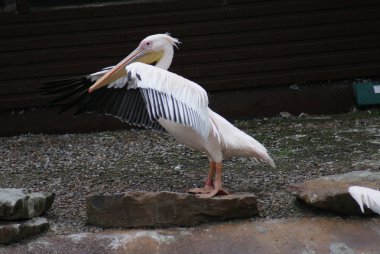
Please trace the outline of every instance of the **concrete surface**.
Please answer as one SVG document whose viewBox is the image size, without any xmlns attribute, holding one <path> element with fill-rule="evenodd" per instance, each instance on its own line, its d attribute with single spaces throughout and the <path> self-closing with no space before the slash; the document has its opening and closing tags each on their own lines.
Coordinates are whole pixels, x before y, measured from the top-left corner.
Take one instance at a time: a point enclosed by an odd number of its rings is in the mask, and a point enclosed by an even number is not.
<svg viewBox="0 0 380 254">
<path fill-rule="evenodd" d="M 224 254 L 237 253 L 254 253 L 258 254 L 285 253 L 316 254 L 322 253 L 339 254 L 380 254 L 380 218 L 376 217 L 364 219 L 318 218 L 311 218 L 245 221 L 205 225 L 193 228 L 189 228 L 133 230 L 111 230 L 98 233 L 83 233 L 50 237 L 43 237 L 14 245 L 4 246 L 0 249 L 0 254 L 49 253 L 73 253 L 77 254 L 114 253 L 132 253 L 145 254 L 160 253 L 164 254 L 177 253 L 185 254 L 190 253 Z"/>
</svg>

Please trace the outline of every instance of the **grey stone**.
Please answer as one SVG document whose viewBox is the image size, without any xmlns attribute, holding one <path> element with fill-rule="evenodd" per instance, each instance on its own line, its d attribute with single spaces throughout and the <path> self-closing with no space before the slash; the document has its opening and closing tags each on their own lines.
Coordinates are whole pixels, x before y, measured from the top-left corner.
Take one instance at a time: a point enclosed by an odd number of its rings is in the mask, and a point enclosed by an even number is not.
<svg viewBox="0 0 380 254">
<path fill-rule="evenodd" d="M 27 189 L 6 188 L 2 188 L 0 191 L 0 220 L 11 220 L 28 219 L 33 218 L 39 216 L 43 213 L 50 209 L 54 200 L 55 195 L 53 193 L 43 192 L 34 192 L 30 193 Z"/>
<path fill-rule="evenodd" d="M 328 211 L 346 215 L 363 215 L 358 205 L 348 192 L 348 187 L 355 185 L 376 189 L 380 189 L 380 172 L 360 171 L 354 171 L 345 174 L 326 176 L 303 182 L 304 183 L 294 184 L 290 185 L 289 189 L 292 194 L 308 204 Z M 365 215 L 372 214 L 374 213 L 370 210 L 365 208 Z"/>
<path fill-rule="evenodd" d="M 205 222 L 211 222 L 237 218 L 246 218 L 254 216 L 258 213 L 256 197 L 250 193 L 237 193 L 229 195 L 215 197 L 211 199 L 201 199 L 193 195 L 183 193 L 165 192 L 129 192 L 109 196 L 99 195 L 88 197 L 86 202 L 87 220 L 88 224 L 107 227 L 157 227 L 180 226 L 190 226 Z"/>
<path fill-rule="evenodd" d="M 30 220 L 19 222 L 0 221 L 0 244 L 8 244 L 19 241 L 25 238 L 36 235 L 48 229 L 49 225 L 47 219 L 39 217 Z"/>
</svg>

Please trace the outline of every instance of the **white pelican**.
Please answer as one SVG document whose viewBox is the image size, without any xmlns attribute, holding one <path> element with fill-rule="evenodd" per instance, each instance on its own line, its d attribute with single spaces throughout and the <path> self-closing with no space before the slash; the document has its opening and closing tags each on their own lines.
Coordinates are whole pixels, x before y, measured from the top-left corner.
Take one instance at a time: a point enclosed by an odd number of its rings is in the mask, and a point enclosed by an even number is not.
<svg viewBox="0 0 380 254">
<path fill-rule="evenodd" d="M 380 191 L 365 187 L 355 186 L 350 186 L 348 190 L 351 196 L 353 197 L 360 207 L 360 208 L 363 214 L 364 212 L 364 204 L 375 213 L 380 214 Z"/>
<path fill-rule="evenodd" d="M 202 198 L 210 198 L 218 194 L 228 194 L 222 187 L 222 159 L 234 156 L 250 157 L 267 162 L 270 166 L 275 166 L 265 147 L 253 138 L 235 127 L 225 119 L 210 109 L 207 93 L 201 86 L 176 74 L 167 71 L 173 59 L 174 49 L 179 43 L 178 39 L 172 37 L 168 34 L 157 34 L 146 37 L 133 52 L 115 66 L 109 67 L 87 76 L 52 82 L 47 84 L 48 94 L 57 94 L 61 95 L 53 102 L 64 101 L 71 107 L 75 105 L 79 106 L 77 114 L 84 112 L 97 112 L 112 115 L 130 124 L 158 130 L 164 129 L 181 142 L 192 148 L 205 152 L 210 160 L 210 169 L 203 188 L 196 188 L 188 191 L 196 194 Z"/>
</svg>

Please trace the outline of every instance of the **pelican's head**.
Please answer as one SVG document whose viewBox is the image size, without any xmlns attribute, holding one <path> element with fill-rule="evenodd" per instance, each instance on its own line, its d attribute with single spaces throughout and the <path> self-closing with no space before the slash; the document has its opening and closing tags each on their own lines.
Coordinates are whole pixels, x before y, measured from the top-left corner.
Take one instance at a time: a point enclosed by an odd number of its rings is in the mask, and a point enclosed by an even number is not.
<svg viewBox="0 0 380 254">
<path fill-rule="evenodd" d="M 167 33 L 165 34 L 159 34 L 151 35 L 142 40 L 139 45 L 138 49 L 157 52 L 165 50 L 167 48 L 173 48 L 173 46 L 178 47 L 176 46 L 180 43 L 178 39 L 172 37 Z"/>
<path fill-rule="evenodd" d="M 104 86 L 127 74 L 125 68 L 125 66 L 134 62 L 142 62 L 148 64 L 153 64 L 157 67 L 165 69 L 168 69 L 171 63 L 173 56 L 174 52 L 173 47 L 176 47 L 180 43 L 178 39 L 172 37 L 167 33 L 165 34 L 159 34 L 151 35 L 142 40 L 137 48 L 113 68 L 106 73 L 99 79 L 89 88 L 89 93 Z"/>
<path fill-rule="evenodd" d="M 174 52 L 173 47 L 177 47 L 179 40 L 170 36 L 169 34 L 157 34 L 149 36 L 142 40 L 136 50 L 141 54 L 135 61 L 141 62 L 149 64 L 155 64 L 156 67 L 164 69 L 168 69 L 171 63 L 173 56 Z"/>
</svg>

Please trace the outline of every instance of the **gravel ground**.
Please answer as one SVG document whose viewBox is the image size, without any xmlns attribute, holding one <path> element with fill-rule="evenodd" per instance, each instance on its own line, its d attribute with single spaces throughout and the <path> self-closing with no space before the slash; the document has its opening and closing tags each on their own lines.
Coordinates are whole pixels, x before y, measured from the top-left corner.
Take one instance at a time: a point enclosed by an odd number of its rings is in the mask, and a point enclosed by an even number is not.
<svg viewBox="0 0 380 254">
<path fill-rule="evenodd" d="M 208 170 L 208 160 L 203 154 L 189 149 L 178 143 L 168 135 L 145 130 L 132 130 L 117 131 L 85 134 L 48 135 L 24 135 L 0 138 L 0 187 L 28 188 L 34 191 L 50 191 L 56 193 L 56 199 L 51 210 L 46 215 L 51 222 L 51 228 L 46 235 L 66 234 L 87 231 L 94 232 L 102 229 L 85 225 L 85 198 L 90 195 L 99 194 L 109 194 L 131 190 L 184 192 L 188 189 L 202 185 Z M 234 122 L 237 126 L 253 136 L 267 147 L 277 165 L 277 169 L 242 158 L 235 158 L 224 161 L 224 187 L 231 192 L 246 191 L 255 193 L 259 201 L 260 217 L 268 218 L 312 216 L 316 213 L 298 202 L 286 191 L 289 184 L 321 176 L 342 173 L 355 170 L 365 170 L 380 171 L 380 110 L 329 116 L 289 116 L 285 113 L 278 117 Z"/>
</svg>

